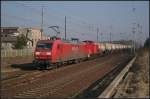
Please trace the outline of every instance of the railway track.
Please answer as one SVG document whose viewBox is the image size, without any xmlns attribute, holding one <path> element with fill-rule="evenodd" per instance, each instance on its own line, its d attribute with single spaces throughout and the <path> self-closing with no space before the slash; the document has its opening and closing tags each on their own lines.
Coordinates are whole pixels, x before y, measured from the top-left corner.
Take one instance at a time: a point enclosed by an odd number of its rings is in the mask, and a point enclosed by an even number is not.
<svg viewBox="0 0 150 99">
<path fill-rule="evenodd" d="M 117 66 L 104 76 L 95 82 L 89 87 L 81 93 L 78 94 L 73 97 L 75 98 L 94 98 L 99 96 L 105 89 L 113 80 L 122 70 L 124 67 L 125 69 L 125 67 L 132 58 L 131 56 L 130 58 L 125 61 L 121 63 L 118 63 Z"/>
<path fill-rule="evenodd" d="M 82 92 L 83 92 L 93 83 L 99 79 L 103 77 L 112 70 L 113 70 L 118 67 L 122 68 L 121 67 L 123 66 L 119 66 L 118 62 L 120 62 L 120 64 L 126 63 L 130 58 L 130 56 L 126 53 L 123 54 L 119 54 L 106 56 L 92 60 L 79 63 L 80 64 L 74 64 L 67 66 L 62 67 L 57 69 L 52 70 L 43 72 L 41 71 L 22 76 L 22 77 L 16 79 L 10 80 L 6 80 L 2 81 L 2 91 L 1 89 L 2 95 L 1 93 L 2 97 L 7 98 L 14 97 L 19 98 L 43 97 L 55 97 L 53 98 L 62 97 L 76 97 L 83 96 L 78 94 Z M 12 90 L 16 90 L 14 91 L 12 93 Z"/>
<path fill-rule="evenodd" d="M 5 87 L 7 84 L 6 83 L 8 83 L 8 85 L 11 81 L 11 87 L 13 84 L 13 82 L 18 82 L 14 84 L 16 85 L 17 83 L 26 82 L 22 79 L 31 80 L 32 80 L 36 78 L 47 74 L 47 72 L 48 74 L 50 70 L 54 70 L 55 71 L 54 69 L 58 69 L 56 67 L 52 67 L 48 70 L 36 70 L 36 69 L 34 66 L 35 69 L 31 71 L 22 70 L 14 72 L 13 72 L 10 74 L 8 75 L 12 75 L 4 78 L 1 78 L 1 80 L 4 84 L 5 83 Z M 99 57 L 97 58 L 101 58 L 102 61 L 107 59 L 109 56 L 103 55 L 102 55 Z M 75 64 L 68 65 L 64 64 L 59 68 L 63 68 L 63 66 L 71 66 Z M 89 62 L 93 61 L 94 60 L 89 60 Z M 33 64 L 31 67 L 33 68 Z M 94 57 L 93 59 L 95 59 Z"/>
<path fill-rule="evenodd" d="M 50 69 L 48 70 L 43 70 L 41 71 L 37 70 L 29 71 L 25 71 L 23 70 L 11 73 L 13 75 L 3 78 L 1 78 L 2 83 L 5 83 L 4 87 L 8 87 L 16 85 L 22 83 L 29 82 L 27 81 L 32 80 L 44 75 L 48 75 L 46 74 L 49 73 Z M 54 71 L 56 71 L 54 69 L 56 68 L 54 67 L 50 68 Z M 106 55 L 103 59 L 102 57 L 102 60 L 105 60 L 107 56 Z M 67 65 L 69 66 L 70 66 L 72 65 Z M 65 66 L 66 66 L 66 65 L 62 65 Z M 63 68 L 62 66 L 61 68 Z"/>
<path fill-rule="evenodd" d="M 18 79 L 21 80 L 19 78 L 22 78 L 26 76 L 30 76 L 30 75 L 39 74 L 43 72 L 46 72 L 47 70 L 45 70 L 43 69 L 43 70 L 37 70 L 37 68 L 35 68 L 35 66 L 33 67 L 33 65 L 31 65 L 31 68 L 34 68 L 34 69 L 32 69 L 32 71 L 31 70 L 18 70 L 18 71 L 13 71 L 13 72 L 7 73 L 7 76 L 6 77 L 1 77 L 1 81 L 9 81 L 10 80 L 10 81 L 14 79 Z M 48 72 L 49 70 L 56 69 L 57 67 L 55 67 L 53 66 L 53 67 L 51 67 L 48 69 Z M 59 66 L 60 67 L 68 65 L 69 66 L 70 64 L 63 64 L 62 66 Z M 101 55 L 100 57 L 104 57 L 105 55 Z M 73 63 L 71 63 L 71 66 Z M 19 64 L 16 64 L 14 66 Z M 95 58 L 92 58 L 95 59 Z M 8 75 L 10 75 L 8 76 Z M 30 64 L 31 64 L 31 63 Z M 19 66 L 18 66 L 19 67 Z"/>
</svg>

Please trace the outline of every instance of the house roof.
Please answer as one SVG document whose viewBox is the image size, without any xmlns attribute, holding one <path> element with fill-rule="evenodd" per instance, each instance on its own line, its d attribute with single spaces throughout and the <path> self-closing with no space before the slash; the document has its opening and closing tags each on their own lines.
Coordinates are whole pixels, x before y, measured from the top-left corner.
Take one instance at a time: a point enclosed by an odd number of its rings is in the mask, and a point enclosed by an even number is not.
<svg viewBox="0 0 150 99">
<path fill-rule="evenodd" d="M 1 29 L 18 29 L 20 27 L 1 27 Z"/>
<path fill-rule="evenodd" d="M 1 42 L 12 42 L 12 43 L 16 41 L 17 39 L 17 37 L 4 37 L 6 38 L 1 38 Z"/>
</svg>

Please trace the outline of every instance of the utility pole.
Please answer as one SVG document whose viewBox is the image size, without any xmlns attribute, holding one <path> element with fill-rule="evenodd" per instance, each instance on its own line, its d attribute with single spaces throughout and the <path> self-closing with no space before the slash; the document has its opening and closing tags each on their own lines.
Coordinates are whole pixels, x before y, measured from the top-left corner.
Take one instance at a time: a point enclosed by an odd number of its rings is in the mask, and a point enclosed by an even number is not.
<svg viewBox="0 0 150 99">
<path fill-rule="evenodd" d="M 142 25 L 138 24 L 137 27 L 138 27 L 139 39 L 139 47 L 143 46 L 142 45 L 142 35 L 141 37 L 142 33 Z"/>
<path fill-rule="evenodd" d="M 42 40 L 43 30 L 43 10 L 44 6 L 42 6 L 42 16 L 41 29 L 41 38 Z"/>
<path fill-rule="evenodd" d="M 137 24 L 138 36 L 138 42 L 137 42 L 139 45 L 138 47 L 140 47 L 140 29 L 140 24 Z"/>
<path fill-rule="evenodd" d="M 111 42 L 111 31 L 110 33 L 110 44 Z"/>
<path fill-rule="evenodd" d="M 101 43 L 102 41 L 102 37 L 103 33 L 102 32 L 100 33 L 101 37 Z"/>
<path fill-rule="evenodd" d="M 135 37 L 136 27 L 135 29 L 136 23 L 136 22 L 133 23 L 133 27 L 132 30 L 133 28 L 132 32 L 134 37 L 133 41 L 134 49 L 134 55 L 135 53 L 135 45 L 136 41 Z M 136 8 L 133 8 L 133 16 L 136 17 L 134 16 Z"/>
<path fill-rule="evenodd" d="M 110 26 L 110 42 L 111 44 L 111 39 L 112 33 L 111 35 L 112 26 Z"/>
<path fill-rule="evenodd" d="M 140 34 L 140 38 L 141 46 L 139 47 L 142 47 L 142 26 L 141 24 Z"/>
<path fill-rule="evenodd" d="M 135 42 L 136 42 L 135 38 L 136 26 L 135 28 L 136 23 L 133 23 L 132 32 L 134 37 L 133 38 L 133 53 L 135 53 Z"/>
<path fill-rule="evenodd" d="M 98 38 L 99 28 L 97 28 L 97 41 L 98 43 Z"/>
<path fill-rule="evenodd" d="M 65 41 L 66 39 L 66 15 L 65 17 Z"/>
</svg>

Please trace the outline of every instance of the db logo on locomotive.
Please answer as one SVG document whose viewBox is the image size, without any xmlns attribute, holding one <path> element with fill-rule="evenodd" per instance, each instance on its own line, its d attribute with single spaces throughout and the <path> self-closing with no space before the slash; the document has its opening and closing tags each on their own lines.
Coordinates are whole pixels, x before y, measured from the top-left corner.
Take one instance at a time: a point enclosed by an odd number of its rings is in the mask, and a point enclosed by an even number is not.
<svg viewBox="0 0 150 99">
<path fill-rule="evenodd" d="M 78 51 L 79 50 L 78 46 L 73 46 L 72 49 L 72 51 Z"/>
</svg>

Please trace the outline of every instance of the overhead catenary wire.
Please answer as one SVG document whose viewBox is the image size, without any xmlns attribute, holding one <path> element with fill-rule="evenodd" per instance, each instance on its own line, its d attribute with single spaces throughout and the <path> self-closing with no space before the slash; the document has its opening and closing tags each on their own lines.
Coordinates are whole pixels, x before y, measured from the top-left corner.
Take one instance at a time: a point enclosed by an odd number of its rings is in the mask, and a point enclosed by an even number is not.
<svg viewBox="0 0 150 99">
<path fill-rule="evenodd" d="M 82 18 L 80 18 L 78 16 L 75 15 L 72 15 L 70 14 L 68 15 L 67 13 L 65 14 L 64 12 L 62 13 L 62 11 L 60 11 L 62 9 L 56 10 L 55 8 L 51 8 L 51 10 L 53 10 L 54 12 L 53 14 L 50 14 L 48 13 L 51 16 L 51 15 L 54 15 L 54 13 L 57 14 L 58 16 L 60 16 L 59 14 L 61 14 L 62 16 L 67 16 L 67 18 L 73 18 L 73 20 L 70 21 L 74 21 L 74 24 L 76 22 L 76 24 L 81 24 L 80 26 L 85 25 L 86 24 L 87 26 L 89 26 L 89 24 L 94 24 L 94 23 L 87 23 L 86 21 L 83 21 L 83 19 Z M 48 7 L 48 6 L 45 6 L 45 9 L 46 9 L 46 7 Z M 24 4 L 25 7 L 25 4 L 24 3 L 21 3 Z M 38 5 L 37 7 L 41 5 Z M 60 17 L 60 18 L 63 18 L 63 17 Z M 34 5 L 35 7 L 36 5 Z M 55 13 L 56 11 L 57 13 Z M 75 19 L 76 21 L 74 21 Z M 28 5 L 29 6 L 29 5 Z M 31 5 L 30 6 L 31 6 Z M 33 6 L 33 5 L 32 5 Z M 68 9 L 69 10 L 69 9 Z M 65 10 L 66 11 L 66 10 Z M 59 14 L 58 14 L 59 13 Z M 56 15 L 55 15 L 56 16 Z M 85 19 L 85 18 L 84 18 Z M 87 19 L 86 19 L 87 20 Z"/>
<path fill-rule="evenodd" d="M 22 21 L 28 22 L 28 24 L 32 22 L 33 23 L 37 24 L 38 22 L 29 18 L 20 17 L 20 16 L 11 15 L 7 13 L 5 13 L 4 16 L 3 15 L 0 17 L 5 17 L 6 18 L 7 17 L 11 17 L 12 19 L 12 17 L 16 19 L 17 21 L 21 21 L 24 22 Z M 4 19 L 4 21 L 5 21 L 5 20 Z"/>
<path fill-rule="evenodd" d="M 90 31 L 90 24 L 87 24 L 84 22 L 80 23 L 82 22 L 75 22 L 74 19 L 73 20 L 69 20 L 68 18 L 68 24 L 69 22 L 74 23 L 71 25 L 76 24 L 78 24 L 76 26 L 80 27 L 78 28 L 83 28 L 81 27 L 85 28 L 85 27 L 89 28 Z M 18 3 L 17 1 L 17 4 L 20 4 L 27 7 L 27 6 L 30 7 L 29 5 L 25 5 L 24 3 Z M 34 8 L 31 8 L 34 10 L 39 11 Z M 49 14 L 50 13 L 43 13 L 45 14 Z M 49 17 L 45 15 L 44 17 Z M 72 18 L 72 17 L 67 16 L 70 18 Z M 92 29 L 93 32 L 93 27 L 91 27 Z M 54 15 L 54 14 L 50 14 L 52 15 Z M 84 25 L 86 24 L 87 26 Z M 57 15 L 55 15 L 55 16 L 56 16 Z M 61 17 L 60 16 L 60 18 L 61 18 Z M 80 21 L 81 21 L 81 20 L 80 19 Z"/>
<path fill-rule="evenodd" d="M 52 14 L 48 11 L 47 6 L 48 5 L 43 5 L 47 7 L 43 8 L 45 9 L 43 23 L 43 27 L 44 29 L 50 25 L 50 24 L 54 24 L 55 26 L 55 23 L 58 25 L 63 26 L 62 22 L 61 24 L 57 19 L 56 21 L 58 22 L 53 22 L 47 20 L 52 18 L 52 16 L 55 18 L 60 19 L 58 20 L 63 21 L 64 20 L 64 16 L 67 16 L 67 25 L 68 23 L 67 27 L 68 26 L 67 30 L 72 30 L 73 33 L 76 29 L 79 29 L 78 31 L 80 32 L 78 33 L 86 34 L 95 33 L 96 31 L 96 29 L 97 25 L 86 21 L 84 20 L 88 20 L 84 18 L 84 19 L 76 15 L 71 13 L 71 14 L 67 12 L 71 12 L 69 11 L 67 11 L 67 10 L 63 12 L 62 13 L 62 9 L 60 9 L 52 8 L 51 11 L 53 11 Z M 12 2 L 13 4 L 17 3 L 16 4 L 24 6 L 26 8 L 30 9 L 29 13 L 30 12 L 37 13 L 35 14 L 40 16 L 41 13 L 40 8 L 37 8 L 41 6 L 40 4 L 38 5 L 35 4 L 35 5 L 26 4 L 25 2 L 20 2 L 16 1 L 18 2 Z M 35 21 L 36 21 L 36 20 L 32 19 L 29 19 L 32 21 L 30 22 Z M 40 24 L 40 21 L 37 20 L 37 22 L 37 24 Z M 25 20 L 27 19 L 28 21 L 28 18 L 24 18 Z M 39 16 L 38 18 L 40 20 L 41 20 Z M 84 32 L 84 33 L 82 32 L 83 30 Z M 21 17 L 20 20 L 21 22 Z M 73 26 L 75 27 L 70 27 Z M 65 32 L 65 29 L 64 30 Z"/>
<path fill-rule="evenodd" d="M 26 8 L 30 10 L 28 12 L 31 12 L 33 13 L 36 14 L 36 17 L 32 18 L 35 19 L 37 16 L 39 16 L 39 18 L 38 18 L 40 20 L 41 18 L 40 18 L 40 13 L 39 12 L 41 12 L 40 9 L 34 8 L 35 7 L 30 6 L 23 3 L 20 3 L 20 2 L 12 2 L 8 4 L 17 4 L 17 5 L 21 5 L 21 7 L 24 7 L 26 9 Z M 55 17 L 55 18 L 60 19 L 55 16 L 53 14 L 50 15 L 50 14 L 48 15 L 48 13 L 44 13 L 45 16 L 44 17 L 47 17 L 44 19 L 45 22 L 45 19 L 49 18 L 49 16 L 52 16 Z M 61 17 L 60 18 L 61 18 Z M 25 18 L 24 19 L 25 19 Z"/>
</svg>

